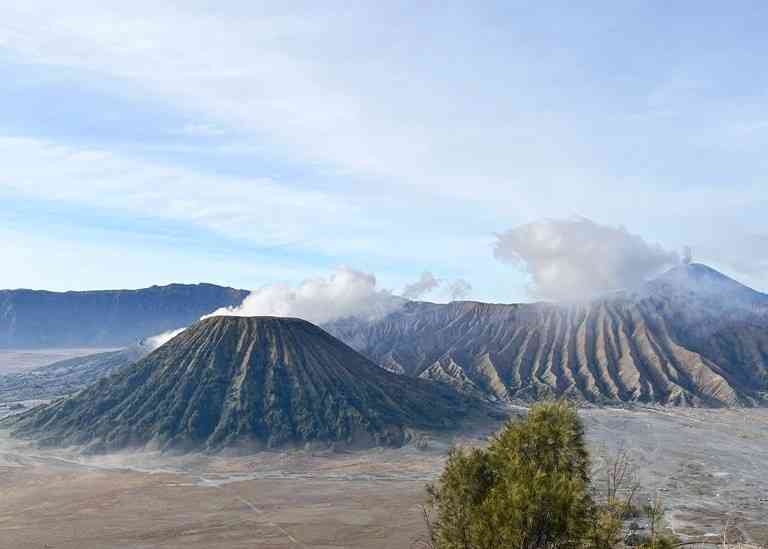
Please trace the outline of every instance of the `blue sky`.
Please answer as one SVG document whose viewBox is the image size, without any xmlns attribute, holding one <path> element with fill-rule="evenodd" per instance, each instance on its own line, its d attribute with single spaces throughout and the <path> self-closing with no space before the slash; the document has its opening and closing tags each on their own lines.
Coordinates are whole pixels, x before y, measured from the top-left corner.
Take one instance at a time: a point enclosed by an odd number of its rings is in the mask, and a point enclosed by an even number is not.
<svg viewBox="0 0 768 549">
<path fill-rule="evenodd" d="M 493 258 L 494 235 L 544 218 L 586 217 L 601 225 L 619 226 L 671 251 L 691 244 L 697 257 L 763 290 L 768 290 L 768 75 L 766 71 L 768 6 L 765 2 L 306 2 L 182 2 L 30 2 L 0 6 L 0 235 L 3 252 L 0 286 L 66 289 L 141 287 L 157 283 L 206 281 L 248 288 L 324 275 L 342 264 L 377 275 L 380 285 L 398 291 L 428 269 L 440 278 L 469 280 L 473 298 L 509 302 L 528 299 L 530 277 L 518 266 Z"/>
</svg>

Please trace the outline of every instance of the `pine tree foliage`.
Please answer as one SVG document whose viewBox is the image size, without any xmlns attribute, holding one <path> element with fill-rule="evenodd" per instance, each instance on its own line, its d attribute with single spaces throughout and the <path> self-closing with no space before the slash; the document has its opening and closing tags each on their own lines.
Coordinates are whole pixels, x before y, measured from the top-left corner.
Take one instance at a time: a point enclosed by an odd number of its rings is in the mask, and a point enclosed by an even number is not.
<svg viewBox="0 0 768 549">
<path fill-rule="evenodd" d="M 510 423 L 491 443 L 487 449 L 455 450 L 451 453 L 445 470 L 438 484 L 428 488 L 431 545 L 437 549 L 567 549 L 581 547 L 590 539 L 597 539 L 595 528 L 599 527 L 598 514 L 589 492 L 590 463 L 584 435 L 584 429 L 575 409 L 566 402 L 540 404 L 533 407 L 525 420 Z"/>
</svg>

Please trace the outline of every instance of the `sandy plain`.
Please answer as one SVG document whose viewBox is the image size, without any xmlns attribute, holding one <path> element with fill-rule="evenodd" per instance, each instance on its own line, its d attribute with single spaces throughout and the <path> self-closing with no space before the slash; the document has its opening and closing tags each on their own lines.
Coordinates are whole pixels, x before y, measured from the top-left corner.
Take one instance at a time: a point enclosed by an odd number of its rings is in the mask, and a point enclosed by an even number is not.
<svg viewBox="0 0 768 549">
<path fill-rule="evenodd" d="M 59 349 L 25 350 L 0 349 L 0 374 L 17 372 L 48 365 L 59 361 L 93 354 L 114 349 L 75 348 L 69 349 Z"/>
<path fill-rule="evenodd" d="M 450 444 L 481 445 L 494 425 L 456 438 L 433 438 L 427 451 L 411 447 L 348 453 L 270 452 L 247 456 L 166 456 L 147 453 L 86 457 L 67 451 L 41 451 L 3 436 L 0 440 L 0 549 L 80 549 L 217 548 L 408 549 L 423 531 L 419 505 L 424 501 L 424 486 L 439 474 Z M 677 410 L 653 409 L 592 409 L 582 411 L 598 469 L 602 455 L 621 445 L 629 448 L 638 464 L 643 485 L 642 499 L 660 492 L 666 503 L 668 525 L 685 540 L 710 540 L 730 518 L 744 539 L 762 544 L 768 537 L 768 410 Z"/>
</svg>

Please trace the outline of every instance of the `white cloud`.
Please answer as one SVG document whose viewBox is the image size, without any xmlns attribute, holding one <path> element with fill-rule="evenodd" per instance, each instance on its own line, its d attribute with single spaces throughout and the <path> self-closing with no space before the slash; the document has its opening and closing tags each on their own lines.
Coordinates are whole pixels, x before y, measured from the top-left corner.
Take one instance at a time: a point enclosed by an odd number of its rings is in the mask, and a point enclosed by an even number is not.
<svg viewBox="0 0 768 549">
<path fill-rule="evenodd" d="M 402 297 L 394 295 L 391 291 L 380 287 L 374 274 L 366 273 L 347 267 L 340 267 L 328 277 L 309 278 L 297 285 L 281 284 L 270 284 L 251 292 L 239 306 L 221 308 L 202 317 L 202 319 L 218 316 L 242 316 L 246 317 L 261 316 L 297 317 L 317 324 L 321 324 L 352 317 L 364 320 L 375 320 L 395 311 L 404 305 L 408 299 L 416 299 L 437 287 L 439 282 L 432 273 L 425 271 L 418 281 L 408 286 Z M 182 328 L 147 338 L 144 343 L 152 350 L 166 343 L 186 329 Z M 458 279 L 449 286 L 450 293 L 457 299 L 466 295 L 472 287 L 466 281 Z"/>
<path fill-rule="evenodd" d="M 446 280 L 436 277 L 432 272 L 424 271 L 416 281 L 405 286 L 401 294 L 403 298 L 411 300 L 416 300 L 424 298 L 428 294 L 432 293 L 441 286 L 444 288 L 441 294 L 452 301 L 466 299 L 472 291 L 472 285 L 464 279 L 457 279 L 445 284 Z"/>
<path fill-rule="evenodd" d="M 0 176 L 0 200 L 11 205 L 17 200 L 49 204 L 82 214 L 90 240 L 116 237 L 102 232 L 98 225 L 112 213 L 127 220 L 125 230 L 131 231 L 130 219 L 150 220 L 150 226 L 162 228 L 166 222 L 200 227 L 228 237 L 231 251 L 225 262 L 219 260 L 201 269 L 205 256 L 189 271 L 192 256 L 217 250 L 193 250 L 197 235 L 178 235 L 187 247 L 184 266 L 177 259 L 185 250 L 177 250 L 176 274 L 167 279 L 175 263 L 158 262 L 157 253 L 146 250 L 144 260 L 133 258 L 132 273 L 143 270 L 141 281 L 113 274 L 107 278 L 70 276 L 71 271 L 57 275 L 55 283 L 36 274 L 33 278 L 24 265 L 45 265 L 44 274 L 61 264 L 44 260 L 51 249 L 78 245 L 85 255 L 85 241 L 73 242 L 71 230 L 64 234 L 43 232 L 62 243 L 40 245 L 33 261 L 18 262 L 9 273 L 6 284 L 80 289 L 116 284 L 132 287 L 166 280 L 216 280 L 251 287 L 274 278 L 295 281 L 326 269 L 324 255 L 333 258 L 326 261 L 361 261 L 371 269 L 379 259 L 392 267 L 388 272 L 377 268 L 394 286 L 402 284 L 402 275 L 425 263 L 440 260 L 444 250 L 451 249 L 451 260 L 458 264 L 488 262 L 487 236 L 447 232 L 439 224 L 407 225 L 393 224 L 397 203 L 376 198 L 373 212 L 355 201 L 361 197 L 328 186 L 304 188 L 267 178 L 241 177 L 197 171 L 177 164 L 145 160 L 99 147 L 69 146 L 39 139 L 0 136 L 0 156 L 4 159 Z M 266 257 L 258 264 L 246 265 L 255 255 L 284 248 L 283 259 Z M 81 219 L 65 220 L 74 229 Z M 99 220 L 89 220 L 90 212 L 99 212 Z M 50 223 L 65 223 L 64 219 L 51 218 Z M 125 255 L 128 243 L 120 241 Z M 163 274 L 151 281 L 152 272 Z M 152 236 L 158 244 L 162 233 Z M 27 229 L 31 239 L 35 229 Z M 241 264 L 235 272 L 231 264 Z M 170 238 L 167 247 L 175 245 Z"/>
<path fill-rule="evenodd" d="M 268 285 L 252 292 L 240 306 L 220 309 L 206 316 L 264 316 L 297 317 L 318 324 L 349 317 L 368 319 L 377 318 L 395 310 L 405 302 L 387 290 L 378 287 L 375 275 L 365 273 L 343 266 L 327 278 L 311 278 L 294 287 L 286 284 Z"/>
<path fill-rule="evenodd" d="M 418 280 L 405 286 L 402 293 L 402 297 L 411 300 L 415 300 L 420 298 L 432 291 L 440 285 L 441 281 L 434 276 L 431 272 L 424 271 Z"/>
<path fill-rule="evenodd" d="M 679 262 L 678 254 L 648 243 L 639 236 L 629 233 L 625 228 L 600 225 L 584 217 L 564 220 L 548 219 L 520 226 L 498 235 L 493 254 L 497 259 L 523 268 L 531 275 L 533 284 L 532 292 L 535 296 L 555 300 L 577 300 L 590 298 L 603 293 L 623 289 L 633 289 L 663 270 Z"/>
<path fill-rule="evenodd" d="M 145 344 L 150 351 L 155 350 L 186 330 L 186 328 L 179 328 L 181 329 L 172 330 L 153 336 L 146 338 L 144 341 Z"/>
<path fill-rule="evenodd" d="M 213 124 L 203 123 L 190 123 L 184 125 L 179 133 L 192 136 L 201 137 L 217 137 L 226 135 L 230 132 L 226 129 Z"/>
<path fill-rule="evenodd" d="M 276 181 L 199 174 L 116 157 L 112 153 L 67 147 L 64 157 L 50 143 L 15 163 L 13 148 L 0 150 L 4 164 L 0 180 L 23 186 L 26 193 L 189 221 L 231 236 L 269 244 L 312 238 L 312 251 L 335 254 L 334 261 L 359 262 L 362 254 L 459 270 L 473 261 L 472 281 L 488 296 L 504 286 L 499 280 L 480 281 L 492 260 L 477 260 L 477 241 L 505 224 L 576 213 L 631 225 L 644 233 L 693 244 L 717 213 L 732 233 L 748 234 L 762 227 L 764 206 L 755 203 L 765 195 L 760 169 L 759 131 L 746 133 L 757 156 L 723 157 L 722 120 L 701 119 L 701 94 L 685 82 L 662 86 L 646 98 L 648 80 L 677 67 L 653 65 L 653 71 L 632 78 L 600 72 L 604 65 L 572 61 L 590 58 L 592 39 L 576 40 L 586 20 L 571 20 L 572 48 L 548 49 L 543 61 L 535 56 L 543 25 L 518 26 L 519 33 L 500 32 L 509 21 L 485 17 L 485 10 L 428 9 L 416 6 L 405 16 L 395 3 L 260 4 L 227 1 L 215 7 L 200 2 L 111 2 L 32 0 L 0 5 L 0 58 L 56 80 L 119 97 L 125 104 L 166 109 L 195 122 L 186 133 L 207 135 L 212 150 L 229 148 L 253 154 L 255 170 L 261 159 L 312 172 L 307 176 L 322 192 L 291 189 Z M 681 98 L 697 100 L 687 106 L 707 128 L 652 116 L 640 121 L 626 119 L 633 110 L 666 109 Z M 707 147 L 692 146 L 689 137 L 704 130 L 715 137 Z M 759 102 L 734 119 L 752 121 L 766 109 Z M 222 131 L 239 139 L 233 143 L 212 143 Z M 708 69 L 685 76 L 695 83 L 712 72 Z M 686 224 L 680 226 L 680 204 L 686 204 Z M 571 93 L 563 95 L 551 82 L 561 82 Z M 122 181 L 126 201 L 118 199 L 123 192 L 110 186 Z M 26 175 L 22 160 L 34 168 Z M 730 96 L 717 103 L 727 108 Z"/>
<path fill-rule="evenodd" d="M 472 285 L 467 281 L 463 279 L 457 279 L 450 284 L 448 288 L 448 294 L 451 301 L 463 300 L 468 298 L 472 290 Z"/>
<path fill-rule="evenodd" d="M 426 38 L 420 29 L 395 23 L 400 15 L 384 6 L 345 7 L 343 18 L 329 5 L 327 10 L 304 9 L 297 13 L 255 13 L 242 5 L 221 6 L 214 15 L 185 4 L 182 10 L 169 3 L 144 2 L 95 4 L 82 0 L 65 4 L 48 1 L 14 3 L 0 8 L 0 36 L 8 58 L 77 73 L 80 77 L 119 87 L 121 93 L 167 102 L 172 108 L 192 114 L 197 122 L 192 129 L 245 130 L 276 148 L 273 153 L 315 165 L 330 173 L 382 180 L 393 186 L 428 188 L 428 192 L 477 201 L 479 192 L 515 195 L 525 184 L 509 177 L 508 165 L 512 157 L 519 164 L 549 158 L 563 148 L 554 142 L 546 153 L 535 151 L 530 139 L 541 132 L 546 119 L 533 113 L 513 112 L 504 117 L 508 95 L 488 91 L 471 79 L 457 78 L 448 86 L 438 83 L 441 64 L 393 49 L 382 48 L 372 32 L 363 30 L 362 22 L 394 41 Z M 527 68 L 528 58 L 518 59 L 518 68 Z M 508 78 L 515 74 L 508 58 Z M 477 98 L 490 93 L 485 102 Z"/>
<path fill-rule="evenodd" d="M 207 11 L 205 3 L 109 2 L 32 0 L 6 3 L 0 9 L 0 40 L 5 58 L 52 69 L 73 78 L 88 79 L 92 85 L 115 86 L 121 95 L 158 102 L 191 115 L 198 130 L 230 131 L 269 149 L 270 156 L 307 164 L 324 173 L 353 178 L 353 184 L 392 192 L 409 188 L 409 201 L 430 204 L 432 198 L 464 200 L 464 208 L 480 207 L 483 213 L 509 214 L 511 201 L 522 220 L 580 212 L 588 215 L 608 202 L 629 212 L 625 199 L 630 182 L 637 200 L 652 199 L 656 208 L 664 206 L 662 193 L 631 181 L 631 169 L 609 176 L 603 159 L 590 166 L 596 151 L 584 141 L 582 130 L 594 131 L 595 119 L 575 120 L 568 116 L 572 105 L 552 105 L 553 111 L 538 112 L 543 102 L 537 83 L 551 90 L 551 74 L 567 78 L 573 66 L 556 55 L 547 63 L 533 63 L 524 43 L 510 44 L 501 62 L 497 45 L 475 40 L 478 31 L 495 29 L 485 20 L 464 21 L 470 13 L 440 21 L 442 33 L 424 33 L 421 25 L 449 15 L 441 10 L 419 10 L 411 20 L 386 3 L 337 4 L 253 7 L 248 3 L 232 2 Z M 472 79 L 452 65 L 460 59 L 471 60 Z M 620 196 L 606 196 L 620 178 L 622 182 Z M 473 56 L 467 56 L 466 46 L 471 45 Z"/>
<path fill-rule="evenodd" d="M 314 226 L 313 238 L 321 239 L 356 219 L 356 209 L 340 197 L 313 190 L 304 190 L 286 186 L 267 178 L 241 178 L 203 174 L 182 167 L 135 159 L 98 148 L 75 148 L 35 139 L 0 137 L 0 155 L 3 159 L 3 168 L 0 174 L 0 191 L 30 198 L 82 204 L 121 211 L 140 216 L 150 216 L 195 224 L 228 236 L 248 239 L 267 246 L 307 239 L 307 226 Z"/>
</svg>

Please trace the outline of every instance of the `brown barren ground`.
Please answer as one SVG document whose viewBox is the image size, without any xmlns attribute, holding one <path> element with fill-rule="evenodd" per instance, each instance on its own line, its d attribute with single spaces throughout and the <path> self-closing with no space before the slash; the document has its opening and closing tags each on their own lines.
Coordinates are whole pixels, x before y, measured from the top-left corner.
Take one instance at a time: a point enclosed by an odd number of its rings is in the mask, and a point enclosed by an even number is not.
<svg viewBox="0 0 768 549">
<path fill-rule="evenodd" d="M 200 456 L 171 457 L 154 454 L 127 454 L 87 458 L 65 451 L 38 451 L 0 434 L 0 549 L 144 549 L 155 548 L 204 549 L 275 548 L 339 549 L 408 549 L 423 530 L 419 506 L 424 500 L 424 485 L 441 472 L 450 440 L 431 439 L 426 452 L 409 447 L 403 449 L 316 455 L 304 452 L 265 452 L 244 457 Z M 768 410 L 681 410 L 656 408 L 635 410 L 595 409 L 582 411 L 597 467 L 605 454 L 621 446 L 629 448 L 639 468 L 644 488 L 641 501 L 657 492 L 665 499 L 667 526 L 687 541 L 710 541 L 718 536 L 722 526 L 729 522 L 747 542 L 766 544 L 768 534 Z M 454 441 L 460 445 L 479 444 L 495 426 L 485 425 Z"/>
<path fill-rule="evenodd" d="M 412 539 L 420 530 L 418 506 L 423 497 L 423 481 L 380 481 L 366 482 L 295 479 L 242 481 L 218 486 L 195 485 L 195 480 L 174 474 L 147 474 L 130 471 L 87 470 L 47 465 L 36 465 L 15 470 L 11 476 L 3 470 L 0 485 L 3 495 L 0 505 L 0 546 L 4 549 L 74 549 L 165 548 L 194 549 L 267 547 L 272 548 L 409 548 Z"/>
</svg>

